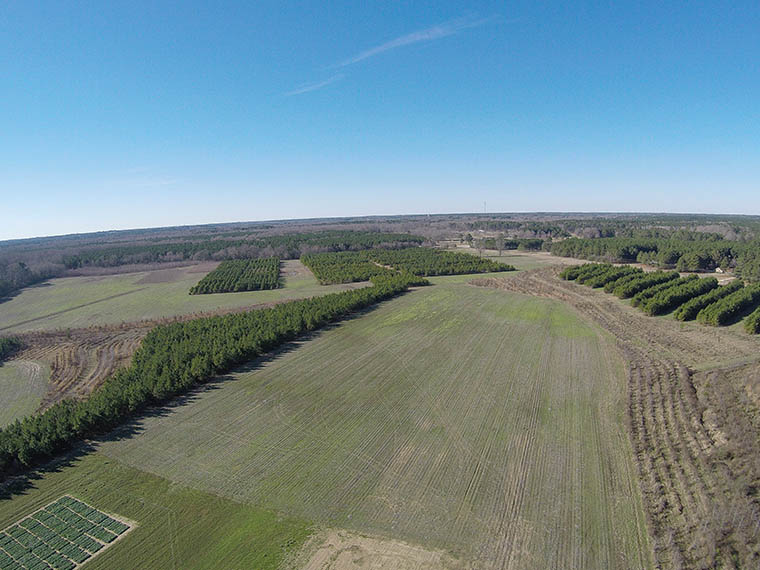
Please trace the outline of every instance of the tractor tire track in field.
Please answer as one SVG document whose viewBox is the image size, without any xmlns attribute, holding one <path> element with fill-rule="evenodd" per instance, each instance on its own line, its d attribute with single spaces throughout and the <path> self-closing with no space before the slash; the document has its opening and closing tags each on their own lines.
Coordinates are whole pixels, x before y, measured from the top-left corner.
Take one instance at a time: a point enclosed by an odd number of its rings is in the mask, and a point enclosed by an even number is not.
<svg viewBox="0 0 760 570">
<path fill-rule="evenodd" d="M 575 308 L 583 316 L 611 333 L 626 361 L 628 370 L 628 420 L 658 569 L 760 568 L 760 444 L 757 436 L 760 398 L 754 396 L 748 379 L 760 370 L 756 340 L 733 330 L 716 330 L 692 323 L 682 324 L 670 319 L 644 317 L 613 296 L 558 278 L 558 269 L 541 269 L 502 279 L 479 279 L 471 284 L 563 300 Z M 709 372 L 696 372 L 697 367 L 709 367 Z"/>
<path fill-rule="evenodd" d="M 606 336 L 580 322 L 559 303 L 541 302 L 455 284 L 425 288 L 390 302 L 370 314 L 321 333 L 259 361 L 217 383 L 194 392 L 187 403 L 141 421 L 130 438 L 102 443 L 99 449 L 105 455 L 176 482 L 272 510 L 308 518 L 317 524 L 444 549 L 470 569 L 647 568 L 646 538 L 629 520 L 641 517 L 639 504 L 631 498 L 633 459 L 617 447 L 630 448 L 621 422 L 623 385 L 609 386 L 623 360 L 608 351 Z M 553 322 L 566 317 L 586 332 L 558 331 Z M 601 414 L 600 399 L 619 411 L 613 422 Z"/>
</svg>

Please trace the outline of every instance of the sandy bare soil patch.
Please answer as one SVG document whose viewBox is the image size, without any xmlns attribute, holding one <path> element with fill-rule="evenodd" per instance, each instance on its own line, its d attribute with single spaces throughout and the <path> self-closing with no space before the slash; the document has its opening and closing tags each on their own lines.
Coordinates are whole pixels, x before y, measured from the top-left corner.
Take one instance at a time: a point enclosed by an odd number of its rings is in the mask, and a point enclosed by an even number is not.
<svg viewBox="0 0 760 570">
<path fill-rule="evenodd" d="M 401 541 L 367 537 L 343 530 L 333 530 L 320 533 L 310 540 L 296 559 L 287 564 L 285 568 L 303 570 L 460 570 L 471 567 L 454 559 L 445 553 L 408 544 Z"/>
</svg>

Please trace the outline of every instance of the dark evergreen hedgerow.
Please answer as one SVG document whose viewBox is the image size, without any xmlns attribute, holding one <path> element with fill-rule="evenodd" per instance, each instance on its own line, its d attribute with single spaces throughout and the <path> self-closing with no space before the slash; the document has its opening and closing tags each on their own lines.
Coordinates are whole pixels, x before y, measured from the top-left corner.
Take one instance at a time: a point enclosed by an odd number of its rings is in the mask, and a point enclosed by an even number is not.
<svg viewBox="0 0 760 570">
<path fill-rule="evenodd" d="M 403 274 L 390 274 L 373 278 L 374 286 L 285 303 L 266 309 L 157 326 L 146 336 L 128 368 L 119 370 L 85 401 L 64 401 L 53 406 L 43 413 L 18 420 L 0 431 L 0 476 L 5 477 L 13 471 L 59 453 L 69 447 L 76 441 L 111 429 L 148 406 L 165 402 L 214 376 L 225 372 L 303 334 L 345 317 L 349 314 L 400 294 L 411 285 L 421 284 L 420 279 Z"/>
<path fill-rule="evenodd" d="M 695 275 L 684 277 L 663 282 L 652 286 L 640 291 L 631 298 L 631 306 L 638 307 L 642 305 L 650 299 L 661 292 L 667 291 L 675 287 L 678 287 L 693 280 L 699 278 Z"/>
<path fill-rule="evenodd" d="M 750 334 L 756 334 L 760 333 L 760 307 L 754 311 L 745 319 L 744 326 L 745 330 Z"/>
<path fill-rule="evenodd" d="M 730 323 L 745 311 L 760 304 L 760 284 L 745 287 L 709 305 L 700 311 L 697 316 L 697 321 L 714 326 L 722 326 Z"/>
<path fill-rule="evenodd" d="M 629 298 L 644 290 L 657 284 L 676 279 L 679 277 L 678 272 L 654 272 L 652 273 L 647 273 L 622 285 L 617 287 L 613 290 L 613 294 L 620 298 Z"/>
<path fill-rule="evenodd" d="M 599 288 L 605 286 L 609 283 L 614 282 L 624 277 L 631 275 L 636 275 L 642 273 L 641 269 L 629 266 L 613 266 L 606 271 L 587 279 L 584 284 L 593 288 Z"/>
<path fill-rule="evenodd" d="M 718 287 L 702 295 L 693 298 L 681 305 L 674 313 L 674 317 L 681 321 L 686 321 L 695 319 L 700 311 L 704 308 L 722 298 L 744 287 L 744 283 L 738 279 L 723 286 Z"/>
<path fill-rule="evenodd" d="M 664 290 L 651 298 L 643 304 L 642 308 L 648 315 L 659 315 L 667 312 L 681 305 L 688 300 L 706 293 L 718 287 L 718 283 L 717 279 L 711 277 L 709 278 L 691 280 L 678 286 Z"/>
<path fill-rule="evenodd" d="M 190 294 L 201 294 L 265 290 L 278 288 L 280 284 L 279 274 L 280 266 L 280 260 L 276 257 L 251 259 L 223 261 L 219 266 L 204 277 L 194 286 L 190 290 Z"/>
<path fill-rule="evenodd" d="M 0 337 L 0 362 L 1 362 L 10 356 L 15 352 L 21 347 L 21 342 L 17 338 L 13 337 Z"/>
<path fill-rule="evenodd" d="M 618 279 L 609 282 L 604 285 L 604 291 L 607 293 L 612 293 L 616 287 L 619 287 L 631 282 L 636 279 L 640 278 L 644 274 L 643 270 L 637 268 L 637 271 L 635 271 Z"/>
</svg>

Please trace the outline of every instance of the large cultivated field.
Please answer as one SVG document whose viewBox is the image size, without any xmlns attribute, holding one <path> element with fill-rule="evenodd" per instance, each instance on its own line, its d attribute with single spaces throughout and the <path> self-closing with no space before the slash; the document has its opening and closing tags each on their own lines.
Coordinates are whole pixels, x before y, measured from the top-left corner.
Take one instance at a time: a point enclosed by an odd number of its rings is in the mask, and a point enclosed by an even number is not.
<svg viewBox="0 0 760 570">
<path fill-rule="evenodd" d="M 564 300 L 614 336 L 625 359 L 629 386 L 629 408 L 631 431 L 659 568 L 756 568 L 760 559 L 760 505 L 756 496 L 760 474 L 760 443 L 756 437 L 760 412 L 760 352 L 757 338 L 731 326 L 720 330 L 693 322 L 682 323 L 668 317 L 651 318 L 616 298 L 597 290 L 559 279 L 556 270 L 542 270 L 520 274 L 512 279 L 478 279 L 480 285 Z"/>
<path fill-rule="evenodd" d="M 96 456 L 155 475 L 181 488 L 185 486 L 331 528 L 374 535 L 403 551 L 398 540 L 437 552 L 442 549 L 472 568 L 647 568 L 649 548 L 630 442 L 625 429 L 626 389 L 621 360 L 605 334 L 579 320 L 572 310 L 559 302 L 479 288 L 441 277 L 435 286 L 410 292 L 365 315 L 332 328 L 219 381 L 183 403 L 126 428 L 121 436 L 102 444 Z M 126 540 L 114 552 L 136 548 Z"/>
<path fill-rule="evenodd" d="M 0 304 L 0 336 L 27 331 L 63 328 L 77 328 L 163 318 L 172 316 L 239 308 L 289 299 L 313 296 L 346 289 L 348 285 L 320 286 L 308 270 L 297 260 L 283 261 L 282 274 L 285 282 L 283 288 L 271 290 L 207 295 L 190 295 L 188 290 L 217 265 L 208 263 L 184 267 L 115 275 L 73 277 L 57 279 L 22 290 L 17 296 Z"/>
</svg>

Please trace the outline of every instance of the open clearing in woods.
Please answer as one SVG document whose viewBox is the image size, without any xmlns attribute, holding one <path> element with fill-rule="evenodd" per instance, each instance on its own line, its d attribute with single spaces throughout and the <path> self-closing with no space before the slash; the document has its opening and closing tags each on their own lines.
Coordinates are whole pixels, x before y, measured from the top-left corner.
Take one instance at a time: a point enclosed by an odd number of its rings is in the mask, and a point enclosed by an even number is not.
<svg viewBox="0 0 760 570">
<path fill-rule="evenodd" d="M 272 290 L 204 295 L 189 295 L 189 289 L 217 265 L 206 263 L 179 268 L 161 269 L 126 274 L 61 278 L 24 289 L 16 296 L 0 304 L 0 335 L 61 328 L 82 328 L 97 325 L 114 324 L 244 307 L 290 299 L 314 296 L 361 286 L 357 284 L 321 287 L 311 273 L 297 260 L 283 261 L 281 272 L 286 283 L 283 288 Z"/>
<path fill-rule="evenodd" d="M 102 443 L 98 453 L 181 484 L 316 523 L 444 550 L 477 568 L 649 568 L 649 547 L 630 442 L 625 427 L 626 382 L 621 359 L 606 335 L 579 320 L 573 310 L 559 302 L 464 285 L 459 278 L 437 278 L 433 287 L 420 289 L 385 303 L 374 311 L 293 345 L 272 358 L 251 365 L 190 396 L 184 404 L 138 422 L 124 439 Z"/>
</svg>

